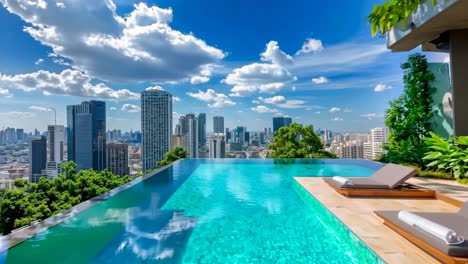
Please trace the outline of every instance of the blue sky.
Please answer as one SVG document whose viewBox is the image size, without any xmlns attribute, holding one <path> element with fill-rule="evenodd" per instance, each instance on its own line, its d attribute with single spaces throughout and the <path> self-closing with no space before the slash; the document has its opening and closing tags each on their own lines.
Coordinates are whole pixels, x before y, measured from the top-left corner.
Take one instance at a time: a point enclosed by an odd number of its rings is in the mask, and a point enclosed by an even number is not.
<svg viewBox="0 0 468 264">
<path fill-rule="evenodd" d="M 158 86 L 174 94 L 174 121 L 180 114 L 205 112 L 208 116 L 208 131 L 212 131 L 212 115 L 225 115 L 226 127 L 245 126 L 250 130 L 261 130 L 272 125 L 272 116 L 277 115 L 291 116 L 296 122 L 339 131 L 365 131 L 383 124 L 383 116 L 389 102 L 402 92 L 402 73 L 399 67 L 409 53 L 392 53 L 386 49 L 384 38 L 371 38 L 366 16 L 372 9 L 376 1 L 313 1 L 309 0 L 271 1 L 232 0 L 226 1 L 204 0 L 195 1 L 173 0 L 149 1 L 100 0 L 92 1 L 64 0 L 0 0 L 0 102 L 0 128 L 5 126 L 45 130 L 47 124 L 53 122 L 53 114 L 45 109 L 50 106 L 56 107 L 58 123 L 64 124 L 66 105 L 79 103 L 84 100 L 101 99 L 107 102 L 107 129 L 140 130 L 139 93 L 149 87 Z M 446 55 L 428 54 L 430 61 L 443 61 Z"/>
</svg>

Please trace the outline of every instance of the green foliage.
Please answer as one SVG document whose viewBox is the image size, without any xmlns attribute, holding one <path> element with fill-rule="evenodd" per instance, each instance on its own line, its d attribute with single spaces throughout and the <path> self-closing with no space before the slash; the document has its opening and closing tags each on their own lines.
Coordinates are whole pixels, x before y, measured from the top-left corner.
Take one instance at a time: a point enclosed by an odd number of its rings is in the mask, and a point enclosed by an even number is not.
<svg viewBox="0 0 468 264">
<path fill-rule="evenodd" d="M 160 161 L 158 161 L 157 166 L 158 168 L 161 167 L 168 165 L 175 161 L 179 159 L 188 158 L 189 156 L 188 152 L 181 146 L 176 146 L 170 151 L 164 154 L 164 159 Z"/>
<path fill-rule="evenodd" d="M 427 150 L 426 146 L 421 140 L 411 137 L 406 140 L 402 141 L 396 141 L 392 140 L 389 144 L 384 147 L 388 152 L 382 159 L 381 161 L 387 163 L 391 163 L 408 164 L 406 165 L 414 164 L 419 165 L 424 164 L 423 157 Z"/>
<path fill-rule="evenodd" d="M 427 136 L 430 130 L 430 125 L 429 120 L 432 116 L 430 107 L 432 102 L 430 82 L 436 77 L 428 70 L 428 64 L 425 56 L 418 53 L 409 56 L 408 61 L 402 64 L 401 67 L 404 71 L 404 92 L 400 97 L 395 100 L 390 102 L 390 109 L 386 110 L 385 123 L 391 130 L 389 138 L 389 143 L 385 148 L 389 151 L 386 158 L 387 162 L 415 164 L 422 166 L 424 165 L 422 158 L 425 152 L 425 146 L 422 139 Z"/>
<path fill-rule="evenodd" d="M 271 158 L 281 159 L 288 158 L 301 158 L 324 157 L 337 157 L 323 150 L 323 146 L 319 137 L 314 132 L 312 126 L 303 126 L 297 123 L 293 123 L 288 127 L 282 127 L 276 132 L 272 143 L 268 146 L 273 152 L 268 156 Z"/>
<path fill-rule="evenodd" d="M 459 137 L 454 140 L 456 144 L 451 144 L 449 140 L 445 140 L 441 138 L 435 134 L 431 132 L 429 137 L 425 138 L 424 140 L 430 151 L 426 153 L 426 155 L 423 159 L 428 162 L 427 167 L 436 168 L 443 171 L 447 171 L 452 172 L 456 179 L 462 179 L 468 177 L 468 149 L 462 148 L 457 144 L 465 143 L 468 141 L 468 137 Z"/>
<path fill-rule="evenodd" d="M 437 5 L 437 0 L 393 0 L 391 1 L 387 1 L 379 5 L 375 5 L 373 11 L 368 17 L 368 21 L 371 25 L 371 30 L 372 36 L 375 36 L 379 30 L 382 35 L 389 31 L 392 27 L 400 23 L 404 26 L 406 26 L 406 18 L 413 12 L 417 10 L 419 5 L 425 2 L 432 1 L 433 5 Z"/>
<path fill-rule="evenodd" d="M 14 183 L 16 189 L 6 191 L 0 204 L 0 226 L 2 233 L 6 234 L 17 228 L 30 224 L 32 221 L 44 219 L 70 208 L 82 202 L 104 193 L 132 180 L 129 176 L 122 177 L 114 175 L 107 170 L 97 172 L 93 170 L 82 170 L 78 173 L 75 172 L 76 168 L 76 164 L 72 161 L 62 165 L 63 174 L 59 175 L 52 181 L 43 177 L 36 183 L 30 183 L 22 179 L 17 179 Z"/>
</svg>

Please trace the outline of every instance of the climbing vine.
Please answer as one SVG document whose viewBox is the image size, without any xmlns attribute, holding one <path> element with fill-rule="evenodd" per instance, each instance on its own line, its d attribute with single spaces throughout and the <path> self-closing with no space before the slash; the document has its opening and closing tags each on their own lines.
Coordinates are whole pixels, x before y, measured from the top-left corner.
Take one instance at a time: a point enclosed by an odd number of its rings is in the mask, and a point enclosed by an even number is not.
<svg viewBox="0 0 468 264">
<path fill-rule="evenodd" d="M 433 5 L 436 5 L 438 0 L 394 0 L 390 1 L 387 1 L 380 5 L 375 5 L 375 6 L 372 12 L 368 17 L 368 21 L 371 25 L 371 32 L 374 37 L 379 31 L 382 35 L 389 31 L 391 28 L 401 22 L 405 26 L 405 21 L 408 16 L 413 12 L 417 10 L 419 5 L 425 2 L 432 1 Z"/>
</svg>

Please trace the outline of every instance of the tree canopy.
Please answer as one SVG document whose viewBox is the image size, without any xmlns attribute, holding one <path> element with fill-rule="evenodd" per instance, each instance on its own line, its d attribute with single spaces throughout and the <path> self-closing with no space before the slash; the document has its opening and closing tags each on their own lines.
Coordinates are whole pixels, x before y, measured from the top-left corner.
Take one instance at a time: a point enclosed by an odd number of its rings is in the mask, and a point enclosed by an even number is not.
<svg viewBox="0 0 468 264">
<path fill-rule="evenodd" d="M 388 151 L 386 161 L 391 162 L 416 164 L 417 165 L 423 165 L 422 158 L 426 150 L 423 140 L 424 137 L 428 136 L 431 130 L 429 121 L 432 115 L 431 110 L 432 99 L 430 82 L 436 77 L 428 70 L 428 64 L 425 56 L 418 53 L 409 56 L 408 61 L 402 64 L 401 67 L 404 71 L 404 91 L 402 95 L 390 103 L 390 109 L 386 111 L 385 123 L 391 130 L 389 138 L 389 145 L 386 147 Z"/>
<path fill-rule="evenodd" d="M 303 126 L 297 123 L 293 123 L 288 127 L 282 127 L 274 134 L 273 142 L 268 146 L 273 152 L 268 156 L 271 158 L 325 158 L 336 157 L 334 154 L 324 151 L 320 138 L 315 134 L 311 125 L 307 126 Z"/>
<path fill-rule="evenodd" d="M 158 161 L 157 166 L 158 167 L 162 167 L 170 164 L 175 161 L 179 159 L 185 158 L 189 158 L 189 155 L 185 148 L 184 148 L 181 146 L 175 146 L 173 149 L 168 152 L 164 154 L 164 159 L 160 161 Z"/>
<path fill-rule="evenodd" d="M 53 181 L 43 177 L 36 183 L 31 183 L 22 179 L 15 180 L 14 184 L 16 189 L 6 191 L 0 204 L 0 230 L 4 235 L 17 228 L 27 225 L 36 220 L 42 220 L 51 216 L 59 213 L 76 205 L 106 192 L 130 181 L 131 177 L 127 176 L 121 177 L 113 174 L 107 170 L 97 172 L 93 170 L 82 170 L 76 174 L 76 165 L 72 160 L 62 165 L 63 174 L 58 175 Z"/>
</svg>

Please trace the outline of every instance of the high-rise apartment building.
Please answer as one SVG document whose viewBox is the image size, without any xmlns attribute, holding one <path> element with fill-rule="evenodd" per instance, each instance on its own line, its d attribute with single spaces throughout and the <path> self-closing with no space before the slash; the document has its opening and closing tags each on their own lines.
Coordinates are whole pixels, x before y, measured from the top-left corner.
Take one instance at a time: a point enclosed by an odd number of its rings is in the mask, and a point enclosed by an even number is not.
<svg viewBox="0 0 468 264">
<path fill-rule="evenodd" d="M 65 130 L 63 125 L 48 125 L 48 137 L 47 141 L 48 149 L 48 155 L 46 167 L 46 174 L 49 179 L 55 178 L 61 171 L 60 167 L 64 160 L 64 150 Z"/>
<path fill-rule="evenodd" d="M 213 118 L 213 132 L 216 133 L 224 133 L 224 117 L 220 116 L 216 116 L 214 117 Z"/>
<path fill-rule="evenodd" d="M 77 170 L 88 169 L 93 169 L 98 171 L 106 169 L 106 104 L 102 101 L 96 101 L 86 101 L 78 105 L 71 105 L 67 106 L 67 138 L 68 160 L 73 160 L 77 165 Z"/>
<path fill-rule="evenodd" d="M 225 142 L 223 134 L 215 134 L 211 136 L 210 136 L 208 140 L 209 140 L 209 158 L 225 158 L 225 154 L 226 142 Z"/>
<path fill-rule="evenodd" d="M 5 144 L 8 145 L 15 144 L 16 140 L 16 132 L 15 128 L 6 128 L 5 131 Z"/>
<path fill-rule="evenodd" d="M 198 116 L 198 139 L 199 147 L 203 147 L 206 146 L 207 137 L 206 134 L 206 113 L 200 113 Z"/>
<path fill-rule="evenodd" d="M 46 163 L 47 157 L 47 141 L 46 137 L 42 136 L 34 139 L 30 142 L 29 151 L 29 178 L 30 182 L 38 182 L 41 176 L 45 176 Z"/>
<path fill-rule="evenodd" d="M 375 128 L 371 130 L 370 139 L 370 141 L 364 144 L 364 158 L 373 160 L 377 159 L 385 153 L 383 148 L 386 143 L 388 143 L 388 139 L 389 129 L 386 127 L 378 127 L 380 128 Z"/>
<path fill-rule="evenodd" d="M 116 175 L 122 176 L 130 174 L 128 163 L 128 145 L 124 143 L 108 143 L 107 146 L 107 168 L 111 172 Z"/>
<path fill-rule="evenodd" d="M 179 120 L 179 124 L 181 128 L 182 144 L 189 154 L 190 158 L 198 158 L 198 148 L 199 144 L 198 139 L 199 139 L 198 132 L 199 131 L 198 126 L 198 120 L 194 114 L 187 114 L 186 116 L 182 116 Z"/>
<path fill-rule="evenodd" d="M 142 137 L 142 153 L 143 171 L 152 170 L 156 168 L 157 162 L 163 159 L 166 152 L 170 151 L 172 144 L 172 95 L 164 90 L 155 88 L 147 89 L 141 93 L 141 115 Z"/>
<path fill-rule="evenodd" d="M 281 127 L 285 127 L 289 126 L 292 122 L 292 118 L 290 117 L 273 117 L 273 132 L 277 132 Z"/>
</svg>

